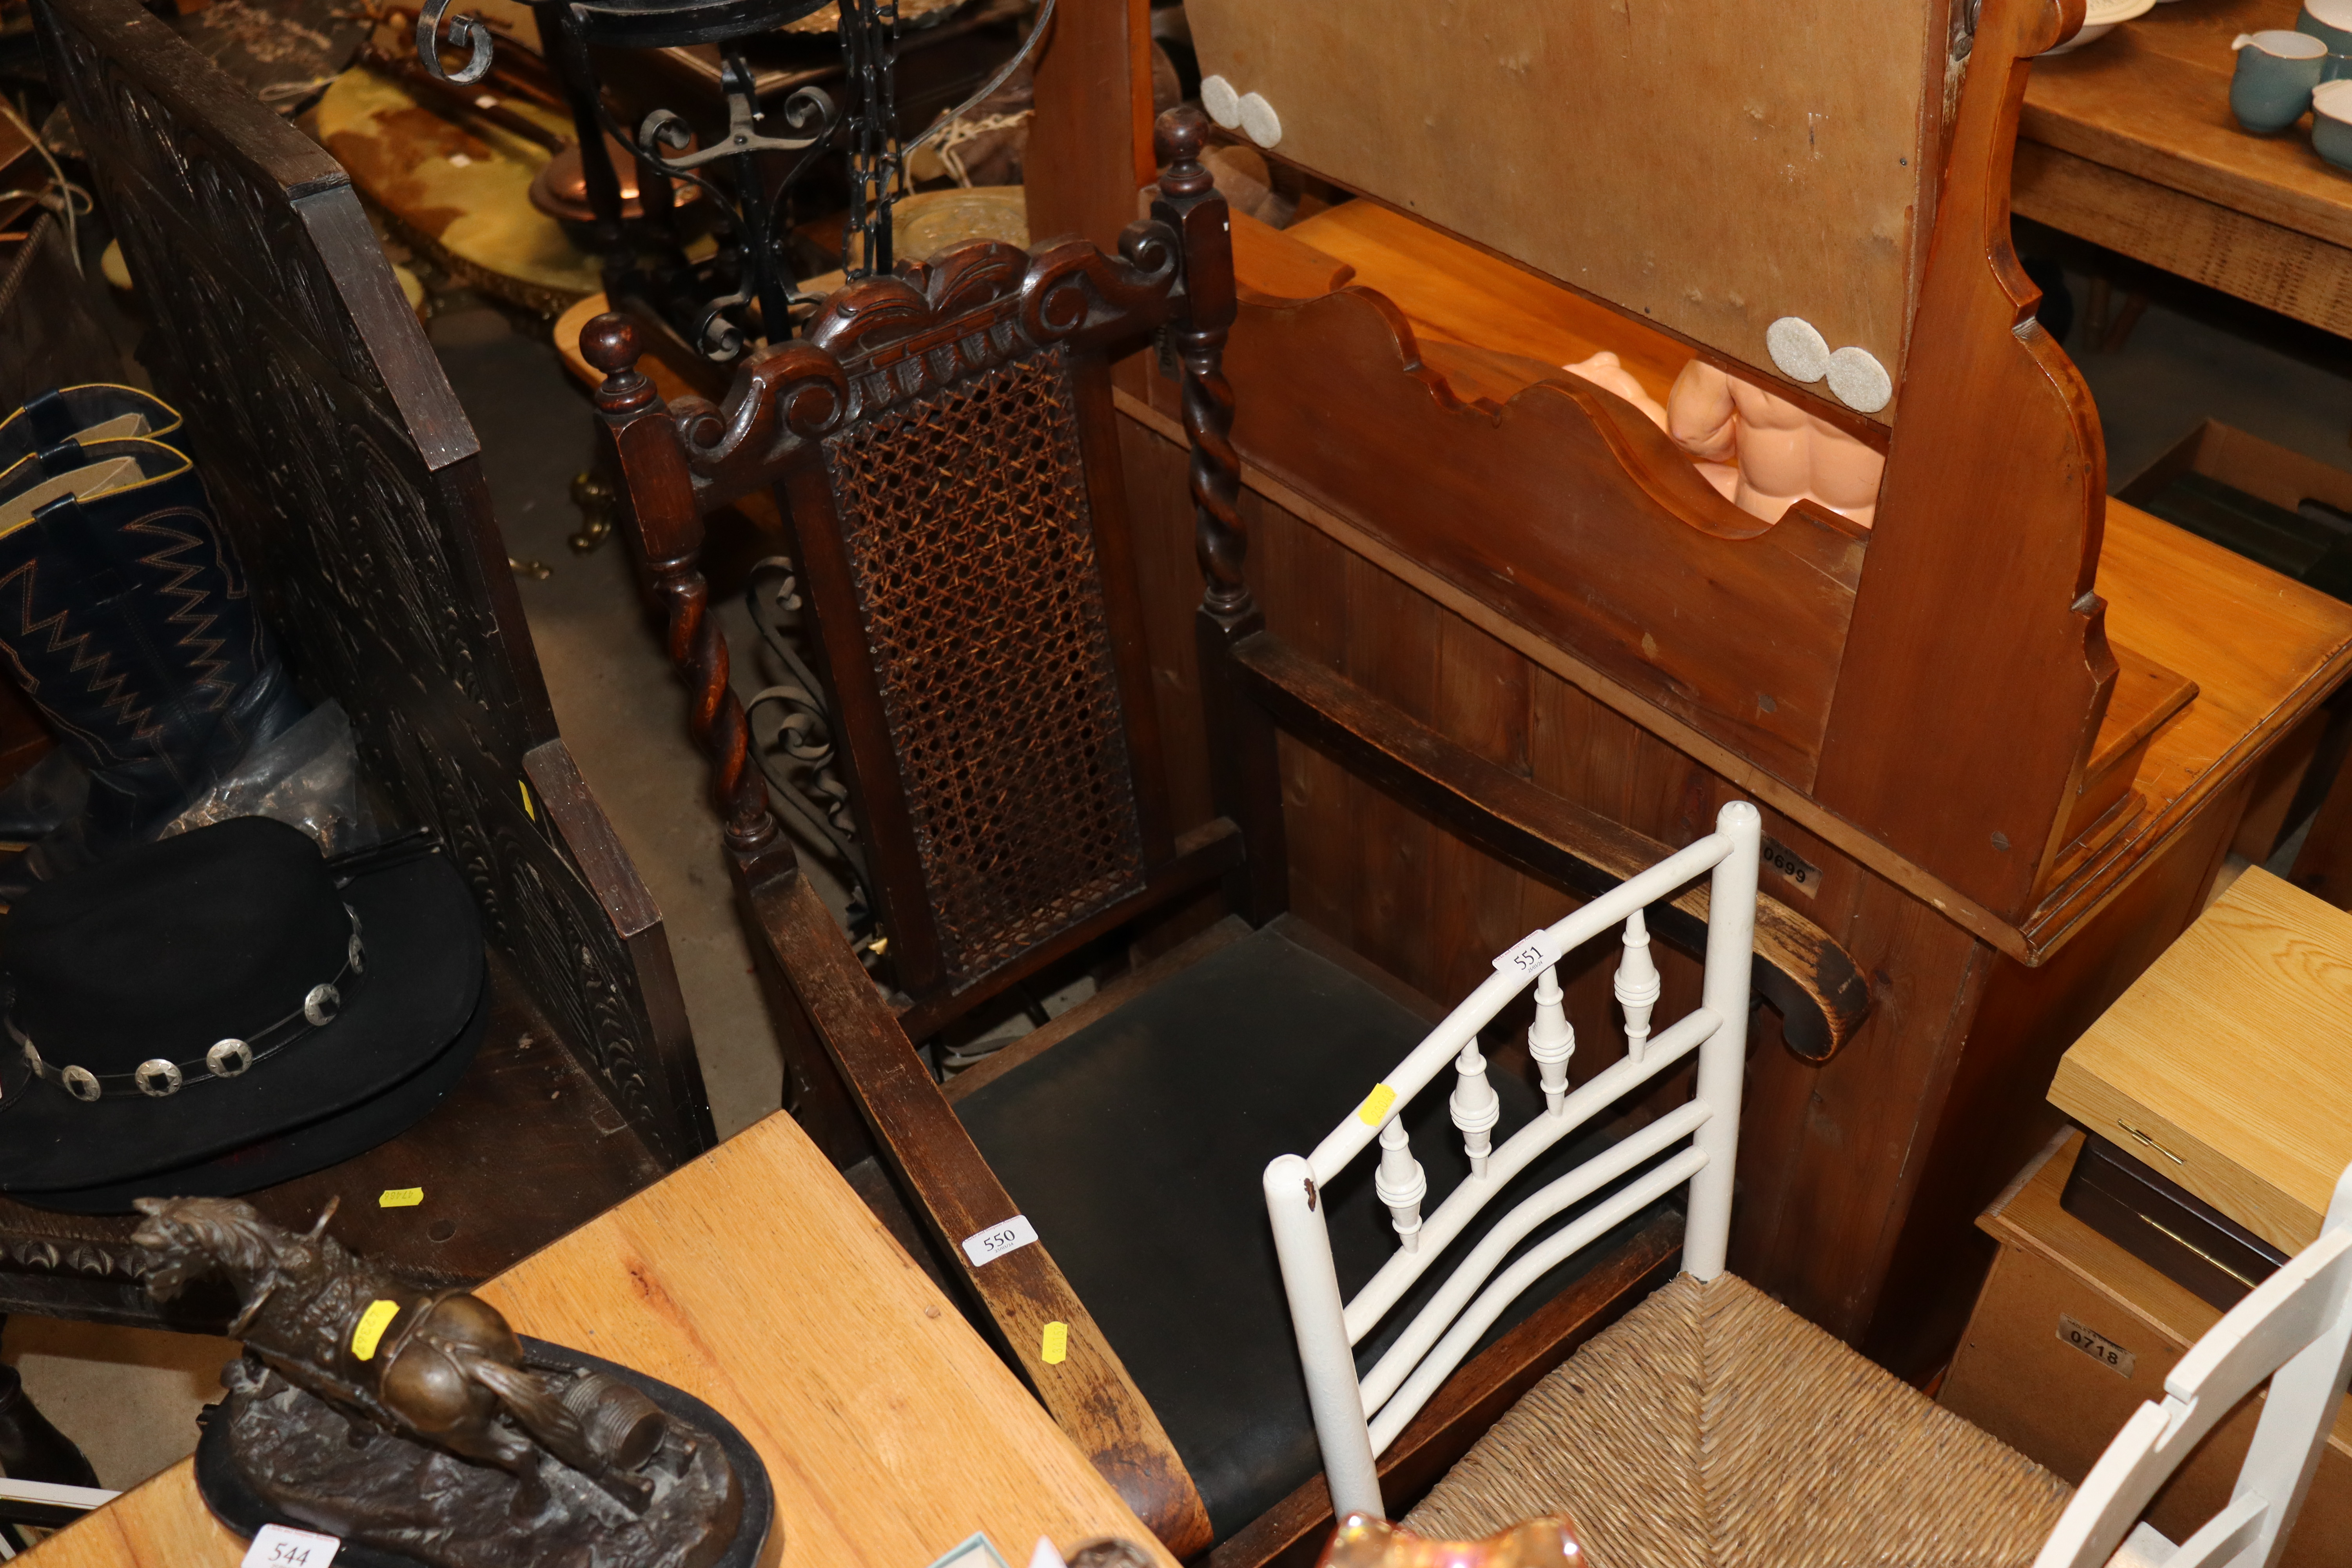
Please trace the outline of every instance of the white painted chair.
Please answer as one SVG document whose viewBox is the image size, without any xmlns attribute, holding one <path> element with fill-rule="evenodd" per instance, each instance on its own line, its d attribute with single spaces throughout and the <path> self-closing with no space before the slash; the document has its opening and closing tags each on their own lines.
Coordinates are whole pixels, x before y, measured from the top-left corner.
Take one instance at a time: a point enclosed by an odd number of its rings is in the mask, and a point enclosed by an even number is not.
<svg viewBox="0 0 2352 1568">
<path fill-rule="evenodd" d="M 1377 1459 L 1514 1300 L 1549 1270 L 1680 1184 L 1690 1185 L 1683 1260 L 1689 1274 L 1710 1280 L 1725 1268 L 1742 1080 L 1761 826 L 1755 806 L 1739 801 L 1723 806 L 1715 831 L 1497 956 L 1494 973 L 1438 1025 L 1308 1156 L 1281 1155 L 1266 1167 L 1264 1188 L 1335 1510 L 1381 1515 Z M 1560 1140 L 1694 1051 L 1699 1056 L 1695 1099 L 1531 1194 L 1490 1229 L 1370 1372 L 1360 1379 L 1353 1351 L 1501 1189 Z M 1624 952 L 1614 984 L 1625 1018 L 1627 1056 L 1571 1092 L 1567 1085 L 1573 1035 L 1565 1018 L 1556 965 L 1573 949 L 1622 928 Z M 1318 1192 L 1378 1139 L 1377 1193 L 1392 1217 L 1399 1248 L 1353 1300 L 1342 1302 Z M 1650 1027 L 1659 989 L 1642 911 L 1706 874 L 1712 878 L 1701 1005 L 1663 1029 Z M 1531 985 L 1538 1011 L 1529 1036 L 1547 1110 L 1494 1148 L 1497 1104 L 1476 1035 Z M 1420 1212 L 1427 1184 L 1409 1145 L 1402 1111 L 1450 1067 L 1454 1076 L 1449 1108 L 1471 1162 L 1471 1173 L 1426 1219 Z M 1501 1260 L 1541 1225 L 1684 1141 L 1689 1146 L 1537 1245 L 1496 1275 Z"/>
<path fill-rule="evenodd" d="M 1682 1274 L 1657 1289 L 1529 1391 L 1402 1523 L 1425 1538 L 1465 1542 L 1540 1513 L 1573 1518 L 1592 1568 L 1717 1563 L 1725 1542 L 1755 1568 L 1848 1568 L 1854 1563 L 1933 1563 L 1939 1568 L 2025 1568 L 2067 1504 L 2064 1483 L 1725 1271 L 1746 1043 L 1760 823 L 1754 806 L 1734 802 L 1719 813 L 1716 831 L 1502 954 L 1490 978 L 1439 1025 L 1309 1156 L 1285 1155 L 1267 1166 L 1264 1186 L 1330 1490 L 1339 1515 L 1382 1513 L 1379 1459 L 1517 1294 L 1644 1206 L 1688 1184 Z M 1360 1379 L 1354 1352 L 1506 1184 L 1560 1140 L 1696 1052 L 1694 1097 L 1519 1201 L 1475 1242 Z M 1628 1054 L 1570 1091 L 1558 964 L 1572 948 L 1622 930 L 1623 956 L 1615 975 Z M 1399 1247 L 1352 1300 L 1342 1302 L 1319 1193 L 1378 1139 L 1375 1189 L 1392 1217 Z M 1659 990 L 1641 911 L 1705 874 L 1712 878 L 1701 1005 L 1679 1020 L 1653 1024 Z M 1529 1042 L 1547 1104 L 1525 1127 L 1501 1130 L 1476 1034 L 1529 985 L 1537 1005 Z M 1425 1182 L 1399 1114 L 1452 1068 L 1451 1119 L 1465 1140 L 1471 1173 L 1424 1218 Z M 1604 1197 L 1505 1260 L 1563 1212 L 1606 1191 Z"/>
<path fill-rule="evenodd" d="M 2321 1236 L 2231 1310 L 2188 1352 L 2166 1379 L 2165 1400 L 2142 1404 L 2086 1478 L 2035 1563 L 2034 1568 L 2096 1568 L 2113 1560 L 2138 1568 L 2267 1568 L 2277 1563 L 2309 1488 L 2352 1373 L 2352 1166 L 2336 1184 Z M 2262 1415 L 2228 1504 L 2178 1548 L 2138 1519 L 2154 1494 L 2218 1422 L 2265 1382 L 2269 1384 Z"/>
<path fill-rule="evenodd" d="M 1683 1275 L 1654 1293 L 1520 1399 L 1402 1523 L 1425 1537 L 1464 1542 L 1541 1512 L 1574 1518 L 1593 1568 L 1715 1560 L 1724 1542 L 1764 1568 L 1825 1568 L 1859 1562 L 1927 1562 L 1960 1568 L 2272 1568 L 2307 1490 L 2352 1370 L 2352 1169 L 2339 1181 L 2322 1237 L 2220 1321 L 2172 1371 L 2164 1403 L 2143 1405 L 2071 1500 L 2063 1482 L 1725 1272 L 1743 1068 L 1760 824 L 1754 806 L 1735 802 L 1720 811 L 1716 831 L 1498 956 L 1495 973 L 1431 1032 L 1308 1156 L 1282 1155 L 1265 1168 L 1264 1189 L 1336 1513 L 1382 1516 L 1378 1459 L 1518 1294 L 1645 1205 L 1688 1184 Z M 1355 1351 L 1500 1191 L 1561 1139 L 1696 1051 L 1694 1098 L 1524 1198 L 1478 1239 L 1374 1365 L 1360 1377 Z M 2268 1400 L 2230 1504 L 2179 1548 L 2137 1520 L 2155 1492 L 2218 1421 L 2267 1380 Z M 1575 947 L 1622 929 L 1624 953 L 1615 976 L 1628 1055 L 1571 1091 L 1558 964 Z M 1659 987 L 1641 911 L 1705 874 L 1712 878 L 1701 1005 L 1654 1030 Z M 1396 1250 L 1353 1299 L 1343 1302 L 1319 1194 L 1378 1142 L 1375 1188 L 1399 1237 Z M 1498 1108 L 1477 1034 L 1531 985 L 1537 1007 L 1529 1039 L 1547 1107 L 1496 1144 Z M 1401 1118 L 1451 1068 L 1450 1120 L 1464 1140 L 1471 1173 L 1425 1217 L 1426 1182 Z M 1641 1175 L 1502 1264 L 1547 1223 L 1635 1171 Z"/>
</svg>

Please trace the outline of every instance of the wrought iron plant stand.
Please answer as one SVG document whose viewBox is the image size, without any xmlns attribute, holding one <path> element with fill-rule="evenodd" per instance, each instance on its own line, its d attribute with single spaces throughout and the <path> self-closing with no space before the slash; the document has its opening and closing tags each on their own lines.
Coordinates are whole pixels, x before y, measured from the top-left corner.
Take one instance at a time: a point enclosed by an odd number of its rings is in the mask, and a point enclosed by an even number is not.
<svg viewBox="0 0 2352 1568">
<path fill-rule="evenodd" d="M 573 118 L 594 237 L 611 303 L 677 335 L 692 353 L 721 366 L 737 361 L 753 342 L 782 342 L 816 299 L 800 291 L 786 258 L 788 195 L 828 151 L 845 155 L 849 184 L 842 260 L 846 281 L 892 270 L 891 216 L 909 155 L 998 89 L 1022 65 L 1047 29 L 1055 0 L 1043 0 L 1026 40 L 961 107 L 902 142 L 897 118 L 898 0 L 838 0 L 846 102 L 837 104 L 822 88 L 803 87 L 763 118 L 745 41 L 815 13 L 829 0 L 530 0 L 546 56 L 562 79 Z M 603 98 L 592 48 L 656 48 L 710 45 L 720 49 L 728 127 L 713 143 L 695 150 L 685 119 L 668 108 L 651 110 L 633 131 L 619 122 Z M 488 72 L 495 47 L 489 28 L 477 16 L 448 15 L 453 0 L 422 0 L 415 39 L 420 63 L 436 78 L 463 85 Z M 699 188 L 722 231 L 715 255 L 689 260 L 676 219 L 679 182 Z M 607 135 L 634 153 L 642 216 L 626 220 L 620 181 L 606 149 Z M 452 47 L 467 55 L 453 69 L 442 56 Z M 780 175 L 765 160 L 790 156 Z"/>
</svg>

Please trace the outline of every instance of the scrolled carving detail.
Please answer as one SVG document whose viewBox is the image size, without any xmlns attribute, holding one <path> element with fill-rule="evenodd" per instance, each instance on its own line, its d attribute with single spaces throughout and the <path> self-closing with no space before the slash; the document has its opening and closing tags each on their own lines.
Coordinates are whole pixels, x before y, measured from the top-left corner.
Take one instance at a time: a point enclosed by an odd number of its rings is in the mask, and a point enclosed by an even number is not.
<svg viewBox="0 0 2352 1568">
<path fill-rule="evenodd" d="M 796 441 L 819 439 L 837 426 L 853 405 L 849 377 L 835 355 L 806 343 L 795 342 L 761 355 L 740 373 L 723 406 L 696 397 L 681 397 L 672 407 L 698 495 L 706 505 L 715 505 L 756 488 L 767 471 L 783 460 Z"/>
<path fill-rule="evenodd" d="M 1170 226 L 1159 220 L 1147 218 L 1130 222 L 1121 233 L 1118 244 L 1119 253 L 1139 273 L 1156 278 L 1173 270 L 1181 262 L 1181 248 L 1179 237 Z"/>
<path fill-rule="evenodd" d="M 1152 324 L 1165 309 L 1178 273 L 1178 245 L 1173 230 L 1153 220 L 1145 220 L 1129 229 L 1160 229 L 1161 236 L 1136 235 L 1135 254 L 1157 265 L 1156 270 L 1129 259 L 1108 258 L 1082 238 L 1068 240 L 1034 252 L 1021 289 L 1021 324 L 1032 341 L 1043 347 L 1089 329 L 1118 324 L 1129 330 Z"/>
</svg>

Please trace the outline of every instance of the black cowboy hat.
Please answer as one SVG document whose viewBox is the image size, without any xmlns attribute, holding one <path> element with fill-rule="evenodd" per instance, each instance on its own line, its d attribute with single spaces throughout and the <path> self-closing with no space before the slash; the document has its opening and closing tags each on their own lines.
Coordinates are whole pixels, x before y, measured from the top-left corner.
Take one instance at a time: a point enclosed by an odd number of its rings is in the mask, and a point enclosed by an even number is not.
<svg viewBox="0 0 2352 1568">
<path fill-rule="evenodd" d="M 124 852 L 91 868 L 35 888 L 0 922 L 0 981 L 5 981 L 5 1038 L 0 1038 L 0 1189 L 37 1205 L 86 1212 L 126 1211 L 140 1193 L 225 1195 L 270 1185 L 352 1157 L 400 1133 L 439 1101 L 470 1061 L 487 1024 L 487 984 L 479 916 L 463 879 L 427 839 L 339 864 L 327 862 L 308 835 L 268 818 L 226 821 Z"/>
</svg>

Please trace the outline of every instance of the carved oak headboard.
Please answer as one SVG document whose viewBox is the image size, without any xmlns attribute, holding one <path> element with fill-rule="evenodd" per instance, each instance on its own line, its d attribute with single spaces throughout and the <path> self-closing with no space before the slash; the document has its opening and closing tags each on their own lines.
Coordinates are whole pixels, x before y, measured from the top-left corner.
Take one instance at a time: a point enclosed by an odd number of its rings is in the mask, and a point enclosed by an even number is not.
<svg viewBox="0 0 2352 1568">
<path fill-rule="evenodd" d="M 658 1157 L 679 1163 L 716 1142 L 660 916 L 560 739 L 480 469 L 478 442 L 399 289 L 343 168 L 130 0 L 44 0 L 35 7 L 49 75 L 68 101 L 152 327 L 142 354 L 160 393 L 184 412 L 216 503 L 307 691 L 339 699 L 352 719 L 372 779 L 409 816 L 439 830 L 474 889 L 488 933 L 544 1014 Z"/>
</svg>

